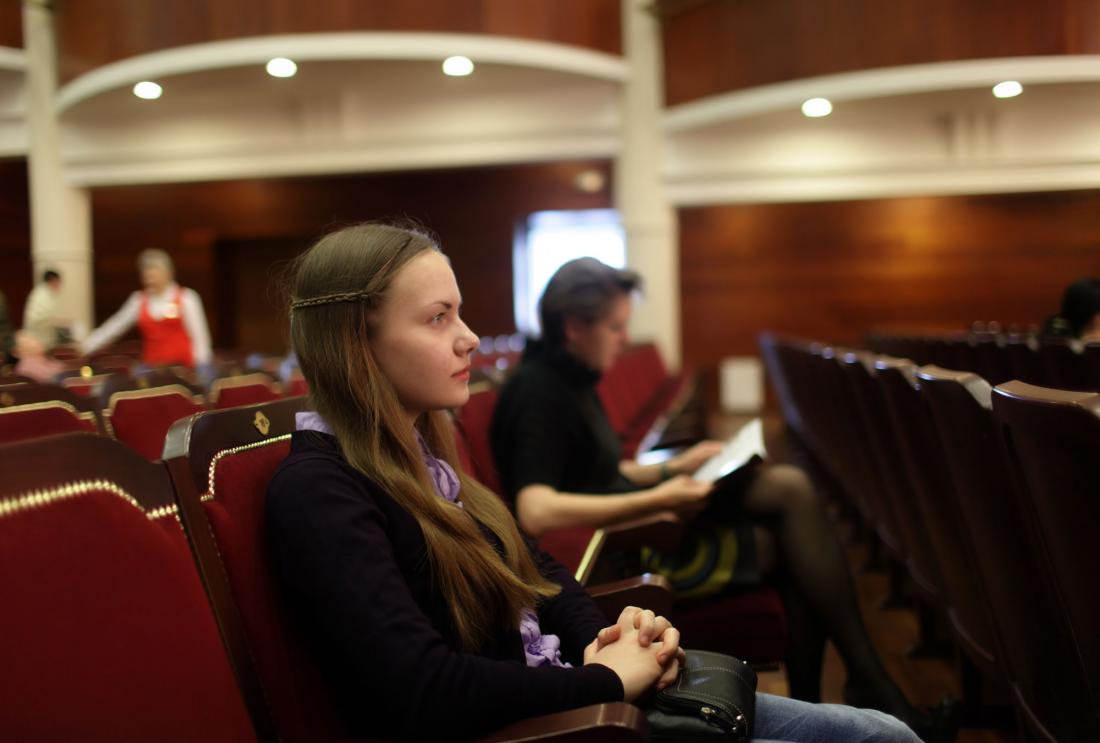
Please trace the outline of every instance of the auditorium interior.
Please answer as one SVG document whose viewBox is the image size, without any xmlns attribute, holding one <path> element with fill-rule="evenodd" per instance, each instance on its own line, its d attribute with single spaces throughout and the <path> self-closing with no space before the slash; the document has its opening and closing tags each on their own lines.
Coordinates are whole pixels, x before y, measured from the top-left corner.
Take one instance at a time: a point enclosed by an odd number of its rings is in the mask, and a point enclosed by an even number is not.
<svg viewBox="0 0 1100 743">
<path fill-rule="evenodd" d="M 17 740 L 348 740 L 323 681 L 282 613 L 264 545 L 263 494 L 312 398 L 290 344 L 289 271 L 321 236 L 361 222 L 412 224 L 436 237 L 462 292 L 462 319 L 480 339 L 470 358 L 470 402 L 450 413 L 463 472 L 505 496 L 490 436 L 498 396 L 539 331 L 538 296 L 562 263 L 585 255 L 638 272 L 627 346 L 594 387 L 625 456 L 660 466 L 702 439 L 727 440 L 761 422 L 759 456 L 805 471 L 839 541 L 863 622 L 885 669 L 915 706 L 941 715 L 927 739 L 980 743 L 1100 741 L 1100 185 L 1100 0 L 186 0 L 0 0 L 0 607 L 0 728 Z M 657 512 L 631 522 L 565 528 L 539 535 L 539 546 L 563 564 L 613 621 L 622 607 L 648 602 L 680 629 L 684 644 L 737 656 L 757 670 L 759 691 L 787 696 L 794 620 L 769 582 L 704 601 L 680 595 L 638 555 L 679 549 L 692 525 Z M 649 741 L 647 713 L 620 700 L 512 722 L 480 740 Z M 164 317 L 188 328 L 196 308 L 207 337 L 175 364 L 150 354 L 150 266 L 179 283 Z M 851 703 L 843 658 L 827 644 L 817 702 Z"/>
</svg>

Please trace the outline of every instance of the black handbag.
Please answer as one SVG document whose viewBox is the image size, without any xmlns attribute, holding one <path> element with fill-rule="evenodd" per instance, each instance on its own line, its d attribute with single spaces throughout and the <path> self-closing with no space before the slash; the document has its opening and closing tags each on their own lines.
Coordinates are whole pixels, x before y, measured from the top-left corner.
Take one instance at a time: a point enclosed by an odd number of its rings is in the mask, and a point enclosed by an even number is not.
<svg viewBox="0 0 1100 743">
<path fill-rule="evenodd" d="M 757 675 L 745 662 L 730 656 L 706 651 L 686 650 L 686 659 L 676 683 L 655 694 L 646 714 L 650 725 L 650 740 L 654 743 L 685 743 L 691 741 L 734 741 L 747 743 L 752 736 Z"/>
</svg>

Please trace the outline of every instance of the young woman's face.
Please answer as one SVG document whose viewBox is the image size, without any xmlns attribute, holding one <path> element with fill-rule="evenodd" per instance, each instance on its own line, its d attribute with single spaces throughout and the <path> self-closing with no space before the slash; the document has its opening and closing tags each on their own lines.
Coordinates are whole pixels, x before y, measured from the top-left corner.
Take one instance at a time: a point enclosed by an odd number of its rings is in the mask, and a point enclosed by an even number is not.
<svg viewBox="0 0 1100 743">
<path fill-rule="evenodd" d="M 155 293 L 161 292 L 168 287 L 172 277 L 168 270 L 162 265 L 155 263 L 150 263 L 141 268 L 141 277 L 143 285 L 146 289 Z"/>
<path fill-rule="evenodd" d="M 470 355 L 478 346 L 478 338 L 459 317 L 461 297 L 454 275 L 446 258 L 437 251 L 427 249 L 403 267 L 393 279 L 385 301 L 375 317 L 372 351 L 376 362 L 394 387 L 403 406 L 414 416 L 427 411 L 459 407 L 465 404 L 469 397 Z"/>
<path fill-rule="evenodd" d="M 599 320 L 590 323 L 574 318 L 566 318 L 566 338 L 568 351 L 592 370 L 600 372 L 607 371 L 624 349 L 628 340 L 627 329 L 632 310 L 632 297 L 628 294 L 622 294 L 613 301 L 608 310 Z"/>
</svg>

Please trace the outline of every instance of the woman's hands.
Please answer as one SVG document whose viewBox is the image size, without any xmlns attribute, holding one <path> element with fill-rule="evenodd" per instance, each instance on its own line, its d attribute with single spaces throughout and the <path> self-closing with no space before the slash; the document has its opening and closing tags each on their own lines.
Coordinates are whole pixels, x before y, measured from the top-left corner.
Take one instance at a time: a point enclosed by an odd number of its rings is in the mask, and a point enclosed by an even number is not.
<svg viewBox="0 0 1100 743">
<path fill-rule="evenodd" d="M 584 651 L 584 663 L 601 663 L 616 672 L 623 684 L 625 701 L 633 701 L 650 688 L 662 689 L 675 682 L 684 658 L 684 651 L 679 647 L 680 634 L 665 617 L 637 607 L 626 607 L 615 624 L 604 628 Z"/>
<path fill-rule="evenodd" d="M 699 482 L 685 475 L 678 475 L 654 487 L 653 492 L 659 502 L 662 509 L 668 509 L 692 515 L 705 507 L 709 495 L 713 487 L 711 483 Z"/>
</svg>

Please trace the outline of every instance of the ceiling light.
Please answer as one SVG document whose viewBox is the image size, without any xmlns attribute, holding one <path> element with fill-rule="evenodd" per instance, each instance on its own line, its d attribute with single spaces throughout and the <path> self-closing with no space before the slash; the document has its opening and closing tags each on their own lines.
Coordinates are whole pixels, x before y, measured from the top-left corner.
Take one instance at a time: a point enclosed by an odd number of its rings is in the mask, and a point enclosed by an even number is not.
<svg viewBox="0 0 1100 743">
<path fill-rule="evenodd" d="M 268 74 L 274 77 L 283 78 L 293 77 L 297 71 L 297 66 L 295 62 L 287 58 L 278 57 L 270 60 L 266 65 L 266 70 Z"/>
<path fill-rule="evenodd" d="M 804 102 L 801 107 L 802 113 L 808 117 L 821 117 L 828 116 L 834 108 L 828 99 L 819 97 L 809 99 Z"/>
<path fill-rule="evenodd" d="M 474 69 L 474 64 L 469 58 L 462 56 L 451 56 L 444 60 L 442 67 L 444 74 L 451 76 L 466 76 L 471 74 Z"/>
<path fill-rule="evenodd" d="M 1009 98 L 1017 96 L 1021 94 L 1023 90 L 1023 86 L 1017 81 L 1011 80 L 1001 82 L 993 86 L 992 91 L 994 96 L 998 98 Z"/>
<path fill-rule="evenodd" d="M 157 99 L 161 96 L 163 91 L 161 86 L 155 82 L 147 81 L 143 81 L 134 85 L 133 89 L 133 94 L 141 99 L 152 100 Z"/>
</svg>

